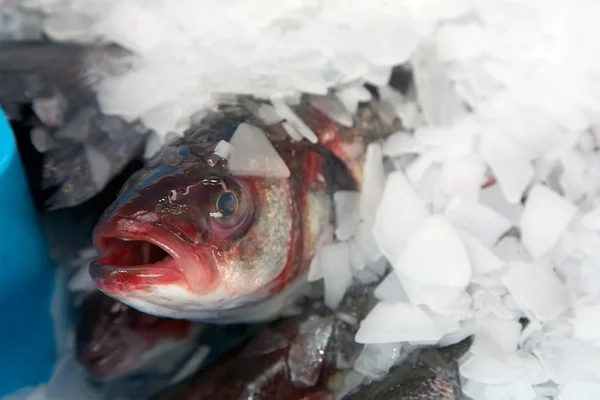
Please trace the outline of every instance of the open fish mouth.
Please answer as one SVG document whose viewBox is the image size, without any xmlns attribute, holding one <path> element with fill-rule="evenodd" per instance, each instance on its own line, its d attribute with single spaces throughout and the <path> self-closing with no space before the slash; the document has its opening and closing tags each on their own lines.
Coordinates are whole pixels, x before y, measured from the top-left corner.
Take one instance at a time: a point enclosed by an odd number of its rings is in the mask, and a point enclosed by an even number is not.
<svg viewBox="0 0 600 400">
<path fill-rule="evenodd" d="M 155 238 L 168 239 L 169 233 L 156 226 L 139 221 L 127 219 L 119 219 L 104 226 L 99 231 L 95 242 L 102 256 L 90 264 L 89 271 L 92 279 L 99 289 L 110 294 L 128 293 L 141 290 L 148 291 L 154 286 L 177 284 L 189 286 L 186 275 L 181 268 L 181 255 L 173 248 L 165 244 L 168 240 L 159 240 Z"/>
</svg>

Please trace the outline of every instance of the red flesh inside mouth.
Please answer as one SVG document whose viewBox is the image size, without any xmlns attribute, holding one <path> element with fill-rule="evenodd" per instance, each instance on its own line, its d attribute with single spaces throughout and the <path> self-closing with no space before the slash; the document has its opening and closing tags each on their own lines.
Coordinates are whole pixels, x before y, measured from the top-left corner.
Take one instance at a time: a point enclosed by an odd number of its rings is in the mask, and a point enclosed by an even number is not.
<svg viewBox="0 0 600 400">
<path fill-rule="evenodd" d="M 125 220 L 125 226 L 135 226 L 134 230 L 129 231 L 118 228 L 124 220 L 119 220 L 109 226 L 104 225 L 100 230 L 96 232 L 95 242 L 101 257 L 90 265 L 90 274 L 97 287 L 104 292 L 115 294 L 137 290 L 149 290 L 151 286 L 179 283 L 187 286 L 187 278 L 177 264 L 178 255 L 166 246 L 161 245 L 155 239 L 161 236 L 153 226 L 147 226 L 137 221 Z"/>
</svg>

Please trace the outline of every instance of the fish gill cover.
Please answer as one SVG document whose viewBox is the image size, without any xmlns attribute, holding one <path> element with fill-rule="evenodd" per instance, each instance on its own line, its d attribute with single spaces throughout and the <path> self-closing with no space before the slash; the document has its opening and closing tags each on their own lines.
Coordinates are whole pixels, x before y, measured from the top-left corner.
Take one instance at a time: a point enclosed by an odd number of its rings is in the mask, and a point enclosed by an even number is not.
<svg viewBox="0 0 600 400">
<path fill-rule="evenodd" d="M 282 120 L 291 137 L 314 139 L 288 106 L 300 92 L 318 96 L 313 103 L 340 124 L 352 124 L 358 102 L 373 98 L 364 83 L 376 88 L 377 107 L 382 117 L 401 118 L 403 128 L 382 143 L 373 143 L 367 152 L 362 192 L 336 194 L 337 213 L 348 217 L 335 228 L 339 242 L 323 248 L 314 258 L 308 278 L 324 281 L 327 305 L 337 307 L 353 279 L 372 283 L 385 276 L 374 292 L 378 302 L 361 323 L 354 339 L 367 345 L 351 367 L 363 378 L 377 379 L 421 345 L 450 345 L 475 333 L 474 345 L 459 361 L 464 393 L 474 400 L 557 398 L 567 400 L 600 398 L 599 350 L 600 244 L 600 127 L 600 43 L 598 39 L 600 3 L 583 0 L 564 2 L 495 0 L 491 1 L 268 1 L 249 2 L 26 0 L 23 6 L 44 12 L 44 32 L 56 41 L 102 40 L 117 43 L 139 56 L 139 63 L 126 74 L 105 80 L 98 91 L 102 112 L 140 120 L 160 135 L 148 152 L 152 154 L 168 132 L 182 133 L 202 107 L 232 99 L 222 94 L 252 94 L 272 101 L 254 109 L 263 120 Z M 393 65 L 410 64 L 416 90 L 403 93 L 388 85 Z"/>
</svg>

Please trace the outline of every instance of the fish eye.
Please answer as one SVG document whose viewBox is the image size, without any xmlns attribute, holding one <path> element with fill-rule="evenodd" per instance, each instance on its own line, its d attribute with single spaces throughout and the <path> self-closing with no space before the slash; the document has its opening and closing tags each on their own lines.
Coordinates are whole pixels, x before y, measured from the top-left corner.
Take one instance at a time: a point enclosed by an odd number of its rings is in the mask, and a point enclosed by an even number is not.
<svg viewBox="0 0 600 400">
<path fill-rule="evenodd" d="M 223 217 L 229 217 L 233 215 L 237 211 L 239 204 L 238 198 L 233 192 L 229 191 L 224 191 L 218 196 L 216 203 L 216 207 L 219 214 Z"/>
</svg>

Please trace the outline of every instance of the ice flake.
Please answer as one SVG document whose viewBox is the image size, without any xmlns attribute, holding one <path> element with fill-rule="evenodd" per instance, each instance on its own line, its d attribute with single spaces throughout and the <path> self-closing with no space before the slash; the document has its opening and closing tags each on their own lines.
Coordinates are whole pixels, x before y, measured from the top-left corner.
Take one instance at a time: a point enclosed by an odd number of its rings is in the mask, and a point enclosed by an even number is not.
<svg viewBox="0 0 600 400">
<path fill-rule="evenodd" d="M 93 180 L 97 188 L 103 188 L 108 182 L 111 176 L 112 166 L 109 159 L 103 154 L 91 145 L 85 145 L 85 153 L 90 166 L 90 172 Z"/>
<path fill-rule="evenodd" d="M 380 301 L 361 323 L 360 327 L 356 335 L 356 341 L 359 343 L 392 343 L 406 341 L 437 341 L 443 336 L 442 332 L 433 320 L 422 310 L 418 307 L 407 303 L 396 302 Z"/>
<path fill-rule="evenodd" d="M 548 188 L 541 185 L 535 185 L 528 194 L 524 213 L 523 213 L 520 224 L 521 234 L 523 243 L 532 256 L 537 259 L 549 252 L 556 243 L 563 232 L 578 212 L 577 208 L 570 202 Z"/>
<path fill-rule="evenodd" d="M 485 400 L 533 400 L 537 398 L 537 396 L 531 385 L 526 382 L 519 381 L 504 385 L 488 385 L 484 388 Z"/>
<path fill-rule="evenodd" d="M 519 339 L 522 327 L 518 321 L 504 320 L 496 318 L 487 318 L 480 321 L 475 336 L 475 341 L 469 350 L 475 354 L 493 355 L 512 354 L 516 352 Z"/>
<path fill-rule="evenodd" d="M 334 194 L 334 200 L 336 220 L 336 228 L 335 233 L 338 240 L 345 241 L 349 239 L 354 233 L 357 228 L 360 221 L 359 203 L 360 201 L 360 193 L 351 191 L 339 191 Z"/>
<path fill-rule="evenodd" d="M 497 184 L 493 184 L 480 191 L 479 198 L 480 204 L 492 209 L 505 217 L 515 224 L 519 222 L 524 209 L 521 203 L 512 204 L 507 201 L 499 185 Z"/>
<path fill-rule="evenodd" d="M 600 207 L 597 207 L 582 216 L 581 221 L 581 225 L 588 229 L 596 231 L 600 231 Z"/>
<path fill-rule="evenodd" d="M 352 282 L 352 271 L 350 265 L 350 261 L 349 248 L 347 243 L 338 243 L 325 247 L 320 253 L 320 260 L 322 267 L 325 285 L 325 304 L 333 309 L 337 308 L 343 297 L 345 292 Z"/>
<path fill-rule="evenodd" d="M 535 263 L 528 263 L 517 261 L 513 261 L 508 264 L 508 268 L 502 279 L 503 284 L 505 285 L 516 301 L 520 305 L 531 312 L 541 321 L 548 321 L 554 319 L 568 309 L 570 305 L 570 297 L 568 291 L 556 275 L 551 266 L 541 260 Z"/>
<path fill-rule="evenodd" d="M 426 146 L 425 146 L 414 139 L 409 133 L 401 131 L 391 135 L 386 139 L 382 148 L 383 154 L 389 157 L 394 157 L 409 154 L 418 154 L 426 152 Z"/>
<path fill-rule="evenodd" d="M 417 305 L 425 305 L 435 312 L 448 313 L 453 304 L 459 300 L 464 293 L 464 288 L 439 285 L 425 284 L 410 278 L 400 273 L 396 272 L 405 291 L 411 303 Z"/>
<path fill-rule="evenodd" d="M 589 343 L 562 337 L 554 339 L 548 338 L 543 341 L 534 348 L 534 353 L 543 365 L 549 376 L 554 382 L 559 384 L 580 381 L 596 381 L 598 377 L 597 365 L 600 360 L 600 353 L 597 347 L 590 346 Z"/>
<path fill-rule="evenodd" d="M 449 205 L 445 212 L 445 214 L 449 221 L 459 228 L 463 229 L 482 242 L 486 247 L 492 247 L 502 235 L 510 229 L 512 225 L 510 221 L 505 217 L 489 208 L 477 203 L 471 203 L 455 199 Z"/>
<path fill-rule="evenodd" d="M 388 175 L 381 202 L 377 210 L 373 232 L 376 241 L 379 248 L 389 261 L 393 263 L 398 261 L 409 239 L 425 220 L 428 213 L 423 203 L 418 197 L 402 172 L 396 171 Z"/>
<path fill-rule="evenodd" d="M 290 371 L 290 377 L 292 381 L 300 386 L 310 387 L 315 385 L 319 377 L 324 359 L 325 349 L 327 348 L 333 329 L 333 319 L 321 317 L 313 315 L 303 322 L 299 328 L 298 335 L 290 347 L 288 358 L 288 363 Z"/>
<path fill-rule="evenodd" d="M 590 305 L 583 305 L 575 306 L 575 317 L 572 322 L 574 330 L 574 338 L 586 341 L 600 341 L 600 304 L 592 304 Z"/>
<path fill-rule="evenodd" d="M 468 253 L 472 269 L 474 275 L 484 275 L 494 271 L 498 271 L 504 267 L 505 262 L 498 258 L 490 249 L 485 246 L 476 238 L 467 232 L 459 229 L 456 230 L 462 240 Z"/>
<path fill-rule="evenodd" d="M 485 176 L 486 170 L 484 165 L 479 161 L 470 157 L 460 157 L 451 159 L 442 164 L 441 173 L 438 191 L 440 191 L 442 196 L 446 197 L 446 203 L 451 198 L 459 198 L 466 202 L 478 202 L 480 189 Z"/>
<path fill-rule="evenodd" d="M 338 98 L 331 94 L 324 96 L 320 96 L 314 95 L 310 96 L 309 100 L 311 104 L 322 112 L 331 119 L 347 127 L 352 127 L 353 123 L 353 117 L 339 100 Z"/>
<path fill-rule="evenodd" d="M 533 384 L 546 382 L 548 377 L 537 358 L 528 353 L 522 353 L 502 356 L 482 354 L 469 353 L 461 360 L 460 371 L 461 375 L 467 379 L 482 383 L 500 385 L 513 383 L 516 381 L 523 381 Z"/>
<path fill-rule="evenodd" d="M 453 228 L 440 216 L 430 216 L 409 240 L 403 253 L 398 261 L 392 264 L 397 272 L 424 284 L 447 286 L 455 288 L 463 288 L 468 285 L 471 275 L 471 267 L 468 254 L 462 242 Z"/>
<path fill-rule="evenodd" d="M 600 398 L 600 382 L 587 382 L 581 381 L 579 382 L 570 382 L 561 387 L 560 392 L 561 400 L 596 400 Z"/>
<path fill-rule="evenodd" d="M 371 100 L 371 95 L 369 91 L 361 84 L 354 85 L 350 85 L 339 90 L 335 93 L 338 98 L 342 103 L 346 109 L 350 114 L 354 114 L 357 111 L 359 102 L 365 102 Z"/>
<path fill-rule="evenodd" d="M 300 135 L 308 140 L 313 143 L 317 143 L 318 139 L 316 135 L 294 112 L 287 104 L 284 99 L 280 96 L 271 96 L 271 102 L 277 113 L 288 123 L 300 133 Z"/>
<path fill-rule="evenodd" d="M 229 155 L 231 151 L 231 144 L 228 142 L 221 140 L 215 147 L 213 153 L 224 159 L 228 159 Z"/>
<path fill-rule="evenodd" d="M 408 302 L 409 300 L 407 295 L 395 272 L 391 271 L 387 276 L 376 288 L 374 292 L 375 297 L 380 300 L 395 301 L 404 302 Z"/>
<path fill-rule="evenodd" d="M 370 220 L 374 219 L 379 205 L 381 201 L 386 182 L 386 178 L 383 166 L 383 161 L 381 147 L 378 143 L 371 143 L 367 148 L 365 158 L 363 177 L 363 183 L 360 195 L 360 214 L 363 219 Z"/>
<path fill-rule="evenodd" d="M 524 191 L 533 179 L 534 175 L 534 169 L 529 159 L 522 154 L 517 144 L 513 143 L 509 138 L 503 137 L 499 134 L 491 134 L 483 137 L 481 145 L 481 154 L 483 158 L 490 166 L 507 200 L 510 204 L 514 204 L 520 201 Z"/>
<path fill-rule="evenodd" d="M 237 128 L 231 139 L 231 150 L 228 165 L 229 169 L 234 175 L 241 176 L 253 176 L 277 178 L 286 178 L 290 176 L 290 171 L 262 130 L 252 125 L 245 123 L 241 123 Z"/>
<path fill-rule="evenodd" d="M 366 344 L 354 364 L 354 369 L 364 375 L 374 379 L 381 379 L 387 374 L 389 370 L 400 357 L 401 344 L 397 343 L 382 343 L 374 344 Z"/>
</svg>

